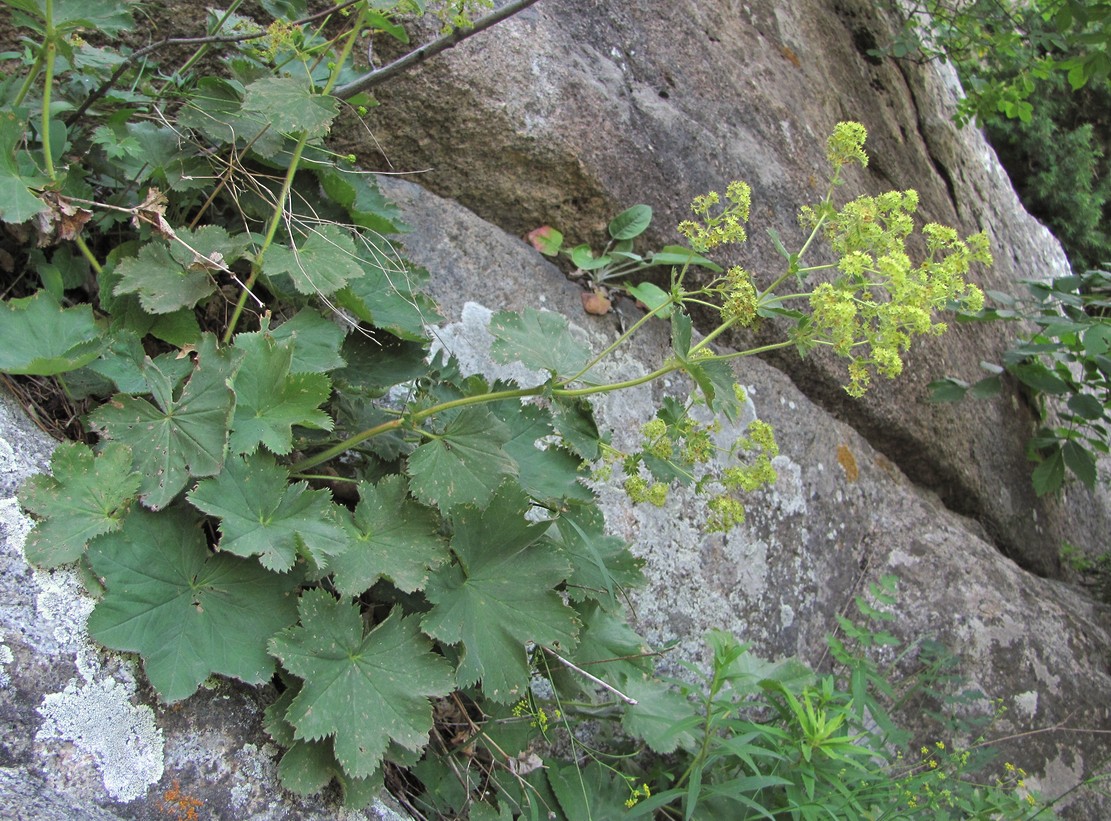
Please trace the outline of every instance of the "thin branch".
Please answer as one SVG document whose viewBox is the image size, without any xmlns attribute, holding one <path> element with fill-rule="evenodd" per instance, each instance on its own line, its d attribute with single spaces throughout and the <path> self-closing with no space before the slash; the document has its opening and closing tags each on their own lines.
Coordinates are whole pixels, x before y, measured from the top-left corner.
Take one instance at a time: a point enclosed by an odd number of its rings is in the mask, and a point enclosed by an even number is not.
<svg viewBox="0 0 1111 821">
<path fill-rule="evenodd" d="M 546 646 L 540 645 L 546 653 L 565 666 L 612 693 L 629 705 L 637 705 L 638 701 L 630 697 L 606 682 L 579 667 Z"/>
<path fill-rule="evenodd" d="M 377 85 L 447 49 L 451 48 L 470 37 L 514 15 L 520 11 L 534 4 L 538 0 L 512 0 L 514 1 L 482 18 L 470 27 L 457 29 L 444 36 L 409 53 L 381 68 L 367 73 L 359 78 L 336 89 L 334 95 L 342 99 L 346 99 Z"/>
</svg>

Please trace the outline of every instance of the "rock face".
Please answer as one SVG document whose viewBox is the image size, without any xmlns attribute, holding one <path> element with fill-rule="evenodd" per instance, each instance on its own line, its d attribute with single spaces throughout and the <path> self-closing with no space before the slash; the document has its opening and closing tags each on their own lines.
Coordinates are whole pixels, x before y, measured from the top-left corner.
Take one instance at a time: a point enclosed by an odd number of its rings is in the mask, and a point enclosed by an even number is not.
<svg viewBox="0 0 1111 821">
<path fill-rule="evenodd" d="M 860 434 L 809 400 L 782 372 L 751 358 L 737 372 L 751 400 L 745 424 L 754 416 L 773 423 L 783 451 L 774 463 L 780 477 L 774 489 L 750 497 L 746 523 L 726 536 L 704 534 L 704 500 L 675 491 L 664 508 L 630 507 L 617 487 L 601 488 L 609 525 L 645 559 L 649 587 L 634 599 L 635 626 L 657 646 L 677 641 L 681 658 L 699 659 L 703 632 L 717 626 L 731 631 L 767 656 L 797 655 L 816 662 L 839 614 L 871 583 L 890 573 L 899 578 L 897 634 L 906 641 L 932 637 L 954 650 L 971 687 L 1004 699 L 1010 710 L 992 727 L 992 737 L 1018 737 L 999 746 L 1004 757 L 1036 775 L 1031 781 L 1049 797 L 1067 791 L 1107 754 L 1102 737 L 1052 728 L 1111 729 L 1111 679 L 1105 661 L 1111 634 L 1111 610 L 1064 584 L 1032 575 L 996 551 L 977 522 L 948 511 L 935 495 L 920 488 Z M 488 322 L 491 310 L 540 307 L 570 316 L 598 351 L 618 336 L 617 317 L 591 317 L 582 312 L 578 290 L 528 247 L 452 204 L 405 182 L 383 180 L 384 191 L 401 205 L 414 231 L 407 241 L 410 258 L 436 273 L 430 287 L 449 323 L 437 335 L 467 368 L 490 369 Z M 651 417 L 664 393 L 683 395 L 690 389 L 678 380 L 606 396 L 594 404 L 601 427 L 613 431 L 615 447 L 632 444 L 640 425 Z M 609 366 L 611 379 L 628 379 L 651 371 L 670 348 L 662 322 Z M 1076 818 L 1104 815 L 1097 805 L 1080 802 L 1071 809 Z"/>
<path fill-rule="evenodd" d="M 343 145 L 384 170 L 421 171 L 421 184 L 516 234 L 550 223 L 576 242 L 598 240 L 608 218 L 631 203 L 646 202 L 656 211 L 655 242 L 669 242 L 692 197 L 739 177 L 753 184 L 752 240 L 736 257 L 765 283 L 782 271 L 781 260 L 763 231 L 775 227 L 795 249 L 803 240 L 795 219 L 798 206 L 820 199 L 826 184 L 825 140 L 836 121 L 854 119 L 867 126 L 872 164 L 842 188 L 844 197 L 912 187 L 920 191 L 922 219 L 989 233 L 997 264 L 980 283 L 986 288 L 1019 292 L 1018 279 L 1060 275 L 1068 266 L 1058 244 L 1021 207 L 993 154 L 978 133 L 951 125 L 954 80 L 941 66 L 906 67 L 869 54 L 889 28 L 876 5 L 858 0 L 735 3 L 730 0 L 606 3 L 545 0 L 383 87 L 367 125 L 347 129 Z M 927 404 L 927 382 L 948 374 L 977 379 L 981 360 L 995 361 L 1007 342 L 1000 328 L 966 326 L 915 351 L 901 380 L 877 385 L 862 402 L 844 395 L 842 365 L 819 357 L 801 363 L 793 353 L 774 360 L 809 397 L 858 431 L 917 483 L 937 493 L 948 507 L 981 520 L 995 546 L 1035 573 L 1055 576 L 1061 544 L 1100 549 L 1111 524 L 1107 500 L 1073 488 L 1063 500 L 1035 498 L 1023 447 L 1032 429 L 1031 413 L 1012 389 L 999 401 L 942 407 Z"/>
<path fill-rule="evenodd" d="M 633 202 L 649 202 L 658 213 L 655 241 L 667 241 L 692 196 L 741 176 L 754 186 L 753 240 L 742 262 L 770 276 L 777 260 L 762 230 L 775 226 L 789 242 L 796 206 L 821 196 L 825 136 L 839 119 L 857 119 L 869 127 L 873 164 L 846 185 L 847 195 L 895 187 L 920 189 L 925 218 L 990 232 L 998 261 L 987 287 L 1014 290 L 1016 279 L 1059 273 L 1065 264 L 1058 245 L 1022 211 L 996 162 L 977 134 L 955 132 L 948 121 L 949 89 L 937 70 L 903 70 L 866 53 L 885 25 L 863 0 L 734 3 L 730 0 L 600 3 L 545 1 L 383 89 L 362 156 L 373 159 L 379 144 L 395 170 L 432 169 L 419 178 L 445 200 L 404 182 L 383 181 L 415 229 L 407 241 L 411 256 L 432 271 L 434 293 L 450 322 L 439 336 L 469 367 L 486 368 L 488 310 L 541 306 L 567 314 L 595 344 L 615 338 L 617 317 L 582 314 L 578 288 L 511 234 L 550 222 L 575 239 L 595 239 L 612 213 Z M 995 358 L 1005 341 L 991 328 L 958 328 L 909 362 L 913 377 L 878 387 L 859 403 L 842 395 L 837 365 L 819 360 L 748 361 L 738 375 L 751 397 L 747 414 L 773 423 L 782 447 L 777 486 L 749 499 L 747 524 L 727 536 L 704 536 L 702 501 L 676 493 L 666 509 L 630 509 L 612 488 L 601 488 L 611 528 L 635 544 L 653 582 L 635 603 L 638 628 L 655 643 L 678 641 L 684 655 L 698 659 L 701 633 L 712 626 L 730 629 L 761 653 L 816 659 L 838 613 L 871 582 L 891 572 L 900 578 L 898 632 L 905 639 L 934 636 L 956 650 L 973 687 L 1009 700 L 1010 711 L 993 727 L 1006 757 L 1031 772 L 1031 782 L 1052 797 L 1070 789 L 1107 754 L 1105 737 L 1071 730 L 1111 731 L 1110 610 L 1072 588 L 1029 572 L 1053 576 L 1061 541 L 1103 547 L 1111 527 L 1104 501 L 1073 490 L 1058 502 L 1034 499 L 1022 450 L 1031 419 L 1018 398 L 946 409 L 924 403 L 924 382 L 946 373 L 975 375 L 978 360 Z M 0 802 L 15 819 L 151 819 L 182 814 L 196 800 L 202 818 L 303 819 L 344 817 L 327 799 L 297 800 L 277 787 L 275 751 L 260 727 L 266 694 L 220 682 L 171 710 L 158 704 L 132 660 L 98 650 L 84 635 L 82 618 L 92 606 L 73 573 L 32 571 L 20 550 L 28 526 L 12 496 L 25 475 L 45 469 L 51 445 L 4 395 L 0 410 Z M 679 382 L 620 394 L 597 408 L 619 442 L 652 414 L 663 390 L 686 391 Z M 648 372 L 668 340 L 651 334 L 610 365 L 615 376 Z M 1086 795 L 1069 809 L 1078 818 L 1107 817 L 1108 811 Z M 384 804 L 355 817 L 397 818 Z M 340 138 L 357 145 L 365 130 L 352 127 Z"/>
</svg>

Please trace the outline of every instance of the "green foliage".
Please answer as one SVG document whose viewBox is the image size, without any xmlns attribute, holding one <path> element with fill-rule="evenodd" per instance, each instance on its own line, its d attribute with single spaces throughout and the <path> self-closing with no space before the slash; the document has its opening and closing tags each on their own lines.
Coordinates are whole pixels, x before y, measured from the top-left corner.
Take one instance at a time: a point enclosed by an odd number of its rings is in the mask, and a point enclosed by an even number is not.
<svg viewBox="0 0 1111 821">
<path fill-rule="evenodd" d="M 429 326 L 440 320 L 422 287 L 428 274 L 405 261 L 390 238 L 401 222 L 370 176 L 325 148 L 355 45 L 376 34 L 408 42 L 397 16 L 426 10 L 423 3 L 358 2 L 306 22 L 301 1 L 265 0 L 272 22 L 213 13 L 211 33 L 239 32 L 237 41 L 204 40 L 179 64 L 172 49 L 128 52 L 116 36 L 133 26 L 131 4 L 16 0 L 13 20 L 27 38 L 23 52 L 6 54 L 13 80 L 0 87 L 0 219 L 21 227 L 5 236 L 24 278 L 9 285 L 0 312 L 0 371 L 57 377 L 57 389 L 88 402 L 87 443 L 59 446 L 49 476 L 31 478 L 19 498 L 36 520 L 27 556 L 43 567 L 78 562 L 104 587 L 89 622 L 90 634 L 107 647 L 139 653 L 151 684 L 166 702 L 187 698 L 212 674 L 256 684 L 278 679 L 280 695 L 267 711 L 267 729 L 285 750 L 279 770 L 286 787 L 306 795 L 337 781 L 352 806 L 369 801 L 389 768 L 407 768 L 418 799 L 446 814 L 608 817 L 669 805 L 691 818 L 727 806 L 754 809 L 770 790 L 781 808 L 827 800 L 834 768 L 859 770 L 862 706 L 793 663 L 759 663 L 724 633 L 711 636 L 717 662 L 704 697 L 652 675 L 649 649 L 626 621 L 622 602 L 643 575 L 627 544 L 609 534 L 586 475 L 621 465 L 630 496 L 659 504 L 675 482 L 711 496 L 711 529 L 727 529 L 743 520 L 741 494 L 774 481 L 778 446 L 770 426 L 756 419 L 727 447 L 718 444 L 719 421 L 694 421 L 695 406 L 737 424 L 746 400 L 736 384 L 732 361 L 755 351 L 717 352 L 712 340 L 763 315 L 791 319 L 792 336 L 763 347 L 851 349 L 850 381 L 859 394 L 873 370 L 889 375 L 914 334 L 940 330 L 932 316 L 948 298 L 977 301 L 964 279 L 982 244 L 927 226 L 928 259 L 916 267 L 902 251 L 911 231 L 910 196 L 833 204 L 842 165 L 865 161 L 863 128 L 841 123 L 829 144 L 833 173 L 825 198 L 805 212 L 810 235 L 785 266 L 765 289 L 740 268 L 726 272 L 702 254 L 745 237 L 750 193 L 743 183 L 698 198 L 680 231 L 690 243 L 639 256 L 632 244 L 651 224 L 651 209 L 637 205 L 614 218 L 602 253 L 576 246 L 569 255 L 600 284 L 656 267 L 669 269 L 669 284 L 626 283 L 648 310 L 609 347 L 594 352 L 561 317 L 538 310 L 493 317 L 493 356 L 543 372 L 541 384 L 524 387 L 465 374 L 449 354 L 429 358 Z M 575 740 L 568 760 L 530 771 L 529 736 L 568 728 L 569 714 L 608 722 L 617 738 L 682 762 L 686 773 L 667 776 L 665 759 L 633 780 L 600 757 L 584 766 Z M 634 453 L 618 452 L 594 420 L 590 397 L 671 376 L 690 379 L 683 401 L 668 396 Z M 669 322 L 673 344 L 654 371 L 633 379 L 606 383 L 595 367 L 655 319 Z M 455 754 L 482 745 L 482 784 L 455 779 Z M 696 339 L 689 310 L 708 305 L 720 308 L 720 326 Z M 741 693 L 780 719 L 750 726 L 730 698 Z M 820 301 L 829 285 L 844 304 L 858 298 L 872 312 L 846 319 Z M 802 264 L 808 247 L 829 239 L 842 269 Z M 456 26 L 483 3 L 442 3 L 443 20 Z M 562 242 L 550 228 L 536 238 L 552 254 Z M 693 266 L 715 275 L 706 285 L 687 281 Z M 92 48 L 79 35 L 96 27 L 104 44 Z M 867 208 L 884 211 L 876 228 L 865 230 Z M 440 731 L 449 714 L 458 724 L 449 737 Z"/>
<path fill-rule="evenodd" d="M 998 305 L 970 317 L 978 321 L 1027 321 L 1038 328 L 1033 334 L 1020 337 L 1005 354 L 1002 366 L 982 363 L 992 374 L 972 384 L 951 376 L 931 384 L 934 401 L 958 401 L 966 395 L 976 398 L 992 397 L 1002 388 L 999 374 L 1005 370 L 1018 381 L 1038 415 L 1040 425 L 1028 445 L 1029 458 L 1036 463 L 1031 479 L 1039 496 L 1059 491 L 1068 473 L 1092 489 L 1100 479 L 1096 462 L 1111 451 L 1111 294 L 1111 273 L 1094 269 L 1083 275 L 1058 278 L 1050 282 L 1027 282 L 1031 298 L 1024 303 L 1004 293 L 991 292 Z"/>
<path fill-rule="evenodd" d="M 1028 210 L 1046 224 L 1062 242 L 1074 270 L 1085 271 L 1111 262 L 1111 234 L 1106 227 L 1111 216 L 1110 123 L 1105 112 L 1111 109 L 1111 4 L 1103 0 L 1042 0 L 1023 2 L 929 0 L 892 9 L 904 20 L 900 33 L 884 52 L 902 58 L 939 58 L 951 61 L 959 73 L 965 94 L 956 117 L 961 124 L 976 119 L 981 124 Z"/>
</svg>

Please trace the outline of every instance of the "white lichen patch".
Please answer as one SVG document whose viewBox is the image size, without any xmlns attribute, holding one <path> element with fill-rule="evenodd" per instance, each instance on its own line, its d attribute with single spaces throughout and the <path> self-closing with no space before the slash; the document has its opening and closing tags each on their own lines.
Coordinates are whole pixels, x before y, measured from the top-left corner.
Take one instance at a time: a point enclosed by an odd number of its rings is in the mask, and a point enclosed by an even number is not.
<svg viewBox="0 0 1111 821">
<path fill-rule="evenodd" d="M 79 684 L 72 678 L 64 691 L 46 696 L 38 709 L 44 720 L 36 736 L 36 742 L 45 745 L 58 741 L 69 742 L 93 758 L 102 776 L 105 789 L 116 801 L 129 802 L 143 796 L 150 784 L 157 782 L 163 775 L 163 736 L 156 724 L 153 711 L 145 705 L 136 706 L 129 703 L 134 693 L 113 678 Z"/>
<path fill-rule="evenodd" d="M 1034 718 L 1037 712 L 1038 704 L 1038 693 L 1035 689 L 1014 695 L 1013 702 L 1015 710 L 1027 718 L 1030 719 Z"/>
<path fill-rule="evenodd" d="M 163 737 L 150 706 L 132 704 L 135 694 L 135 678 L 129 663 L 117 657 L 103 655 L 87 636 L 87 619 L 96 603 L 87 595 L 76 573 L 67 567 L 48 571 L 20 569 L 31 578 L 31 596 L 18 615 L 23 623 L 35 622 L 46 627 L 37 634 L 45 643 L 41 651 L 71 658 L 80 678 L 71 678 L 61 692 L 45 694 L 37 709 L 44 720 L 34 738 L 39 755 L 48 760 L 60 742 L 71 743 L 94 763 L 107 793 L 117 801 L 131 801 L 144 795 L 150 785 L 157 782 L 163 775 Z M 15 499 L 0 501 L 0 512 L 7 535 L 5 561 L 23 563 L 23 547 L 33 523 L 20 512 Z"/>
<path fill-rule="evenodd" d="M 7 688 L 11 682 L 10 675 L 6 667 L 14 661 L 14 656 L 10 648 L 5 644 L 0 643 L 0 689 Z"/>
</svg>

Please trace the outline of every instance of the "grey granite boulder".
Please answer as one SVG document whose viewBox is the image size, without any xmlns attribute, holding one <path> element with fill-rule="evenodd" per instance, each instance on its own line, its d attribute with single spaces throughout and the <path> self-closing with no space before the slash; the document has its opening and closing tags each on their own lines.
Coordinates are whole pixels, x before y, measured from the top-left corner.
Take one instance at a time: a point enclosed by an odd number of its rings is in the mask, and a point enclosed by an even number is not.
<svg viewBox="0 0 1111 821">
<path fill-rule="evenodd" d="M 574 242 L 602 240 L 606 221 L 621 209 L 642 201 L 656 210 L 655 243 L 671 242 L 693 196 L 740 178 L 754 186 L 750 241 L 735 257 L 766 283 L 783 268 L 765 229 L 778 229 L 789 248 L 802 244 L 795 211 L 825 193 L 825 140 L 838 120 L 858 120 L 868 128 L 871 164 L 840 190 L 844 198 L 896 188 L 920 191 L 922 219 L 989 233 L 997 264 L 980 282 L 987 288 L 1020 293 L 1019 279 L 1060 275 L 1068 268 L 1060 247 L 1044 228 L 1024 212 L 994 155 L 977 131 L 953 127 L 955 78 L 945 65 L 918 66 L 878 58 L 869 53 L 892 29 L 881 5 L 858 0 L 756 0 L 742 4 L 726 0 L 595 2 L 541 0 L 535 6 L 376 90 L 381 103 L 362 124 L 349 122 L 339 130 L 341 144 L 381 170 L 419 172 L 421 184 L 518 235 L 545 223 L 558 227 Z M 1024 447 L 1033 427 L 1032 414 L 1012 384 L 998 401 L 939 407 L 928 403 L 927 382 L 951 374 L 975 381 L 981 360 L 998 361 L 1012 328 L 965 326 L 916 348 L 903 379 L 877 385 L 864 402 L 843 393 L 843 364 L 819 356 L 802 363 L 790 350 L 774 359 L 807 396 L 861 433 L 915 482 L 934 491 L 948 507 L 981 520 L 990 540 L 1015 560 L 1042 575 L 1058 576 L 1062 542 L 1098 553 L 1111 526 L 1108 497 L 1072 487 L 1064 499 L 1035 497 Z"/>
</svg>

